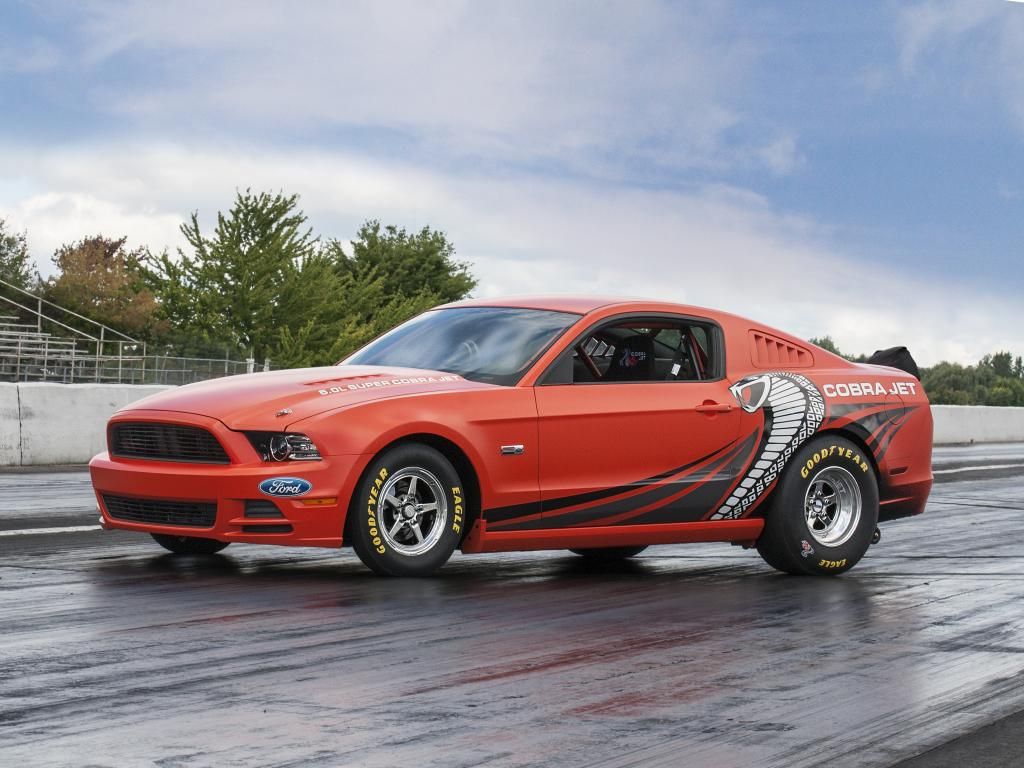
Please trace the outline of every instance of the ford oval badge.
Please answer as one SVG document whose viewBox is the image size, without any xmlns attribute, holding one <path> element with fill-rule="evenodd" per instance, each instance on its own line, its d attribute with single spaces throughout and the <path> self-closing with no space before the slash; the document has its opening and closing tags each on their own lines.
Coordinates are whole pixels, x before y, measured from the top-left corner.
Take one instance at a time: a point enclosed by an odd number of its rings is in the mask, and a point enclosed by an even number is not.
<svg viewBox="0 0 1024 768">
<path fill-rule="evenodd" d="M 300 478 L 290 477 L 276 477 L 262 481 L 259 486 L 259 490 L 266 495 L 276 497 L 297 497 L 305 495 L 312 490 L 312 484 L 306 480 Z"/>
</svg>

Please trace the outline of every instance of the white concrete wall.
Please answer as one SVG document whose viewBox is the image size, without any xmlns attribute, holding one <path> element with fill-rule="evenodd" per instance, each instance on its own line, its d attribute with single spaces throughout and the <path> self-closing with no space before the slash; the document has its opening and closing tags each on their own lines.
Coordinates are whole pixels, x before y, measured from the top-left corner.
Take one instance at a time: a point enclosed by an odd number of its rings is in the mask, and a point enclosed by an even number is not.
<svg viewBox="0 0 1024 768">
<path fill-rule="evenodd" d="M 164 386 L 96 384 L 0 383 L 0 466 L 19 466 L 87 463 L 92 456 L 105 449 L 105 423 L 115 411 L 136 400 L 168 388 Z M 1024 442 L 1024 408 L 973 406 L 932 406 L 935 444 L 1002 442 Z"/>
<path fill-rule="evenodd" d="M 1013 442 L 1024 442 L 1024 407 L 963 406 L 937 405 L 932 407 L 934 426 L 934 444 Z"/>
<path fill-rule="evenodd" d="M 86 463 L 95 454 L 105 449 L 105 424 L 114 412 L 128 404 L 169 387 L 147 385 L 84 384 L 39 383 L 0 383 L 0 466 L 71 464 Z"/>
<path fill-rule="evenodd" d="M 21 454 L 20 450 L 21 442 L 20 412 L 17 385 L 12 384 L 0 384 L 0 466 L 21 465 Z"/>
</svg>

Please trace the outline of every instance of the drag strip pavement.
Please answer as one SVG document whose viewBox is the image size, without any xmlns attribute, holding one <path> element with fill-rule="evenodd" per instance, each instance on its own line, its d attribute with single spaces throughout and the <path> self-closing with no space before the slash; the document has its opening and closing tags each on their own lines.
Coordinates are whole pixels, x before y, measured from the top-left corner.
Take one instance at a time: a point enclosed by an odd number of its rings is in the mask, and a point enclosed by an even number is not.
<svg viewBox="0 0 1024 768">
<path fill-rule="evenodd" d="M 1018 443 L 1005 444 L 944 446 L 935 449 L 933 464 L 933 471 L 937 481 L 942 482 L 950 475 L 968 475 L 972 477 L 1019 474 L 1024 470 L 1024 444 Z"/>
<path fill-rule="evenodd" d="M 991 467 L 1016 463 L 1012 449 L 938 451 L 937 468 L 975 468 L 942 476 L 925 516 L 884 525 L 882 540 L 855 570 L 838 579 L 801 579 L 775 574 L 752 553 L 724 545 L 655 547 L 620 567 L 595 568 L 564 552 L 458 556 L 433 580 L 388 580 L 370 576 L 350 552 L 234 546 L 218 557 L 196 558 L 168 556 L 145 536 L 92 530 L 0 536 L 0 765 L 543 766 L 888 766 L 1024 708 L 1024 545 L 1021 541 L 1023 470 Z M 84 472 L 0 476 L 0 527 L 4 532 L 93 525 L 95 508 Z"/>
</svg>

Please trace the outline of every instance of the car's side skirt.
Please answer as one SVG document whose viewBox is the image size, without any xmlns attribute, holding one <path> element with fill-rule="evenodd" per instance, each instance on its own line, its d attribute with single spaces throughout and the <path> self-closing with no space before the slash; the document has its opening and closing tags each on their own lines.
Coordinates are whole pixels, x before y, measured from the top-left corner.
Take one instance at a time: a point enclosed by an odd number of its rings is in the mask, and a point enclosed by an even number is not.
<svg viewBox="0 0 1024 768">
<path fill-rule="evenodd" d="M 501 531 L 488 531 L 484 520 L 478 520 L 462 545 L 462 552 L 469 553 L 577 548 L 590 548 L 701 542 L 754 542 L 761 534 L 764 524 L 763 518 L 660 524 L 581 527 L 558 529 Z"/>
</svg>

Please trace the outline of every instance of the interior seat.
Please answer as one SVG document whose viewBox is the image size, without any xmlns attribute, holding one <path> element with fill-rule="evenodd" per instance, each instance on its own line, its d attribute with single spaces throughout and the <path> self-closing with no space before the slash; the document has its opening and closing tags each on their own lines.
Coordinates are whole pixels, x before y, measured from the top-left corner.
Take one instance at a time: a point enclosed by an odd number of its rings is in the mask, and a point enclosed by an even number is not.
<svg viewBox="0 0 1024 768">
<path fill-rule="evenodd" d="M 611 363 L 603 378 L 606 381 L 652 381 L 655 361 L 654 352 L 654 339 L 644 334 L 638 334 L 624 340 L 615 351 L 611 358 Z"/>
</svg>

